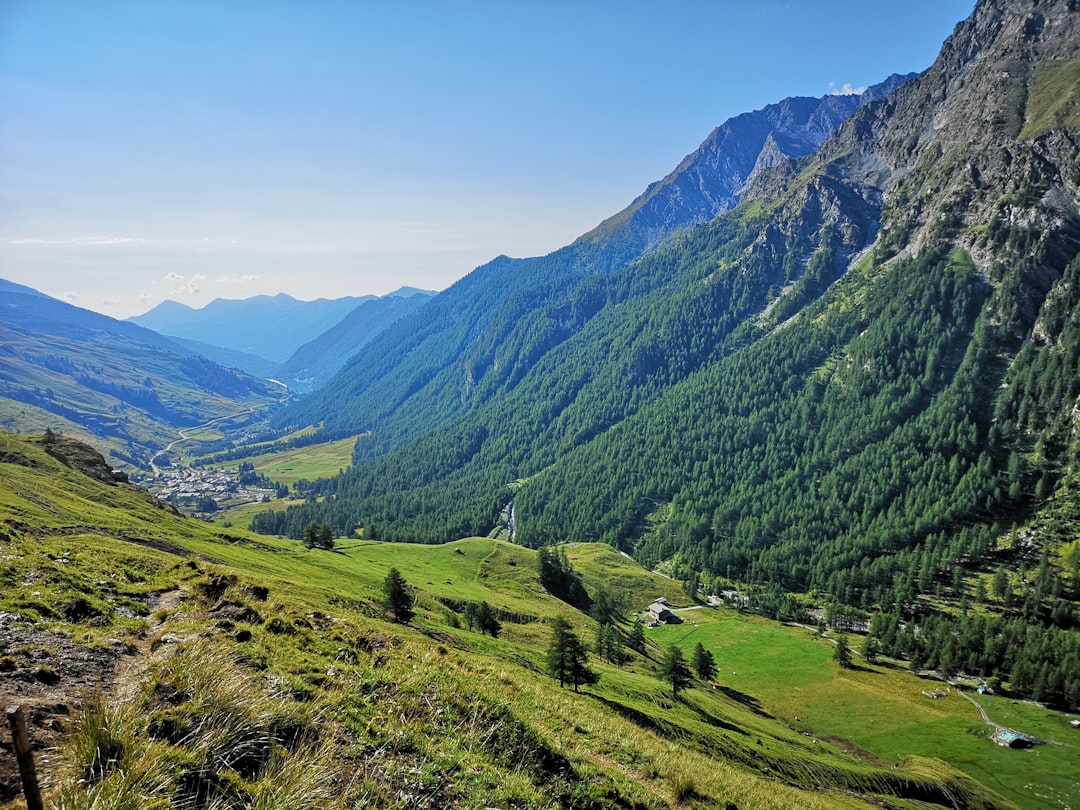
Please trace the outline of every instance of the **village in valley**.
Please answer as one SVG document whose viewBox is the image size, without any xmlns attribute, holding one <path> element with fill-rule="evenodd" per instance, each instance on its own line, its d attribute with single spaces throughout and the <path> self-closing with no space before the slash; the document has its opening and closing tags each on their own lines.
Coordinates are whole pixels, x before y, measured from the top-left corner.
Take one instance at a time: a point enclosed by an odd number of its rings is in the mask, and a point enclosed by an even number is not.
<svg viewBox="0 0 1080 810">
<path fill-rule="evenodd" d="M 242 469 L 203 469 L 195 467 L 157 469 L 154 475 L 140 482 L 158 497 L 180 508 L 190 509 L 197 513 L 203 514 L 217 511 L 221 508 L 246 503 L 267 502 L 275 497 L 277 491 L 268 481 L 245 475 Z"/>
</svg>

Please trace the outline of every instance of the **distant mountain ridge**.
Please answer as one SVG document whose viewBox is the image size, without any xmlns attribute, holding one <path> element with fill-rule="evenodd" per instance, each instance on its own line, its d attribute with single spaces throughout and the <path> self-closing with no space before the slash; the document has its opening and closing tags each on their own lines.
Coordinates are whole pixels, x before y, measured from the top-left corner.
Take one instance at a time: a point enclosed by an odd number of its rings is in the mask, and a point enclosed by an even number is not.
<svg viewBox="0 0 1080 810">
<path fill-rule="evenodd" d="M 302 301 L 283 293 L 242 299 L 217 299 L 200 310 L 168 299 L 146 313 L 128 320 L 172 337 L 190 349 L 223 365 L 242 369 L 248 373 L 285 382 L 295 391 L 303 392 L 312 390 L 339 370 L 355 352 L 376 334 L 417 307 L 434 293 L 411 287 L 403 287 L 384 296 L 368 296 Z"/>
<path fill-rule="evenodd" d="M 413 288 L 404 287 L 384 297 L 364 301 L 355 307 L 337 323 L 312 340 L 299 347 L 288 360 L 276 367 L 273 372 L 275 378 L 287 384 L 292 391 L 303 392 L 314 390 L 331 378 L 363 347 L 391 325 L 422 308 L 434 293 Z"/>
<path fill-rule="evenodd" d="M 235 370 L 224 368 L 179 343 L 142 326 L 76 307 L 25 287 L 0 280 L 0 425 L 10 429 L 39 431 L 47 426 L 61 432 L 79 432 L 134 466 L 146 466 L 151 454 L 176 437 L 177 429 L 279 402 L 284 394 L 282 387 Z"/>
<path fill-rule="evenodd" d="M 179 337 L 258 356 L 275 363 L 282 363 L 300 346 L 335 324 L 358 304 L 376 297 L 370 296 L 301 301 L 283 293 L 272 296 L 264 295 L 243 299 L 216 299 L 198 310 L 176 301 L 165 301 L 142 315 L 127 319 L 165 335 Z"/>
<path fill-rule="evenodd" d="M 857 94 L 832 94 L 820 98 L 794 97 L 730 119 L 714 129 L 697 150 L 686 156 L 668 176 L 653 183 L 627 207 L 582 237 L 586 241 L 601 240 L 628 227 L 650 246 L 675 229 L 708 220 L 734 207 L 757 172 L 784 160 L 811 154 L 851 116 L 862 107 L 884 98 L 918 74 L 895 74 Z"/>
</svg>

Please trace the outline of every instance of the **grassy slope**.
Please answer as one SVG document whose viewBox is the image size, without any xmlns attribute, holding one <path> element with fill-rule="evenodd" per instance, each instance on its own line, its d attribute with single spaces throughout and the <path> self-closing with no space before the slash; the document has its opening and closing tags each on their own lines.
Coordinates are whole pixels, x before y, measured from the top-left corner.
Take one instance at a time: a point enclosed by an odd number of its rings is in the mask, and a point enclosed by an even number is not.
<svg viewBox="0 0 1080 810">
<path fill-rule="evenodd" d="M 2 411 L 11 414 L 12 423 L 23 426 L 28 415 L 17 405 L 34 391 L 41 391 L 49 411 L 58 409 L 104 443 L 120 443 L 115 446 L 157 449 L 176 437 L 176 425 L 206 421 L 239 411 L 246 406 L 272 404 L 281 396 L 267 383 L 261 395 L 247 394 L 239 400 L 213 393 L 183 378 L 181 358 L 107 335 L 91 341 L 73 341 L 65 338 L 5 329 L 9 352 L 0 364 L 0 375 L 8 402 Z M 155 413 L 123 401 L 108 386 L 156 394 L 162 411 Z M 85 378 L 78 379 L 66 370 L 57 370 L 41 365 L 41 357 L 77 357 Z M 39 431 L 53 420 L 27 426 Z"/>
<path fill-rule="evenodd" d="M 1024 138 L 1034 137 L 1050 129 L 1068 129 L 1080 126 L 1080 60 L 1068 60 L 1042 63 L 1036 66 L 1033 84 L 1027 105 L 1025 126 L 1020 136 Z"/>
<path fill-rule="evenodd" d="M 353 448 L 356 442 L 356 437 L 333 441 L 237 459 L 216 466 L 234 468 L 243 463 L 252 463 L 254 471 L 278 483 L 290 485 L 301 479 L 311 480 L 334 475 L 351 465 Z"/>
<path fill-rule="evenodd" d="M 1042 746 L 1028 752 L 1007 750 L 989 742 L 990 728 L 982 723 L 973 704 L 955 693 L 933 701 L 922 693 L 943 686 L 885 666 L 869 665 L 856 656 L 857 669 L 844 671 L 832 663 L 833 642 L 801 628 L 786 626 L 717 609 L 683 613 L 687 623 L 649 630 L 651 638 L 664 644 L 677 643 L 688 655 L 699 641 L 714 652 L 719 666 L 718 682 L 760 701 L 760 707 L 784 722 L 820 738 L 848 740 L 886 765 L 912 755 L 942 758 L 1025 808 L 1059 808 L 1073 804 L 1080 795 L 1080 780 L 1069 763 L 1080 761 L 1080 734 L 1069 728 L 1065 715 L 1001 698 L 977 696 L 993 721 L 1063 744 Z"/>
<path fill-rule="evenodd" d="M 825 742 L 815 742 L 747 705 L 746 697 L 698 685 L 674 701 L 652 673 L 663 651 L 656 645 L 621 669 L 600 664 L 601 682 L 581 694 L 559 689 L 543 672 L 543 652 L 550 635 L 544 620 L 564 615 L 588 643 L 592 638 L 592 621 L 542 592 L 535 577 L 535 552 L 480 537 L 437 547 L 346 541 L 334 552 L 308 551 L 294 544 L 190 521 L 154 506 L 135 489 L 96 483 L 47 456 L 37 442 L 0 434 L 0 577 L 0 608 L 83 642 L 101 644 L 110 636 L 159 638 L 166 630 L 226 651 L 228 658 L 255 667 L 246 675 L 269 687 L 267 676 L 311 707 L 338 746 L 333 759 L 354 774 L 336 792 L 371 806 L 398 806 L 402 790 L 427 798 L 431 806 L 616 806 L 661 807 L 676 805 L 708 807 L 734 800 L 738 807 L 866 807 L 858 795 L 895 794 L 945 801 L 945 791 L 965 791 L 971 807 L 1010 806 L 941 763 L 905 762 L 899 770 L 875 768 Z M 614 593 L 677 596 L 677 583 L 647 574 L 604 546 L 571 548 L 591 590 L 601 583 Z M 516 616 L 497 640 L 449 626 L 441 599 L 486 601 Z M 389 625 L 376 603 L 382 578 L 393 564 L 418 590 L 418 615 L 411 628 Z M 50 609 L 83 594 L 103 616 L 95 622 L 72 624 Z M 252 638 L 237 642 L 231 624 L 212 618 L 226 601 L 259 614 L 246 622 Z M 146 607 L 146 595 L 177 587 L 185 596 L 162 626 Z M 123 541 L 119 537 L 180 547 L 201 556 L 193 560 Z M 739 690 L 766 703 L 773 692 L 755 680 Z M 146 703 L 141 712 L 151 718 L 175 709 Z M 251 596 L 254 583 L 270 589 L 265 602 Z M 831 665 L 818 660 L 811 672 L 822 679 Z M 731 652 L 720 649 L 724 677 Z M 729 620 L 731 628 L 760 625 Z M 892 806 L 916 806 L 892 797 Z M 796 653 L 811 662 L 814 652 Z"/>
</svg>

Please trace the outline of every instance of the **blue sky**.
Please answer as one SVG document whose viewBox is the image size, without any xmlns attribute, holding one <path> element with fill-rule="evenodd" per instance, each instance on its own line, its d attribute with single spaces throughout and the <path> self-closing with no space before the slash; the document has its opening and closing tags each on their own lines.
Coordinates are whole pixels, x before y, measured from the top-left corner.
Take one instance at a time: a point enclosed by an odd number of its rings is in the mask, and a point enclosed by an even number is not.
<svg viewBox="0 0 1080 810">
<path fill-rule="evenodd" d="M 817 96 L 930 66 L 944 40 L 973 7 L 973 0 L 804 0 L 743 2 L 674 0 L 455 0 L 451 2 L 365 0 L 3 0 L 0 4 L 0 276 L 119 318 L 143 312 L 167 297 L 198 307 L 213 299 L 285 292 L 302 299 L 388 292 L 404 284 L 440 290 L 496 255 L 539 256 L 568 243 L 629 203 L 649 182 L 661 178 L 725 119 L 793 95 Z"/>
</svg>

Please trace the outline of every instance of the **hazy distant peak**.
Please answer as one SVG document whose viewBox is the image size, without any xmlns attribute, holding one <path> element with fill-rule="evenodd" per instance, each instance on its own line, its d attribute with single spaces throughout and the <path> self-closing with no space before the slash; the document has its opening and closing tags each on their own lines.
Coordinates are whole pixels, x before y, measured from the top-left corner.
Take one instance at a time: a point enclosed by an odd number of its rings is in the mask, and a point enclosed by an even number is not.
<svg viewBox="0 0 1080 810">
<path fill-rule="evenodd" d="M 0 292 L 24 294 L 42 297 L 49 297 L 37 290 L 27 286 L 19 284 L 0 278 Z"/>
</svg>

